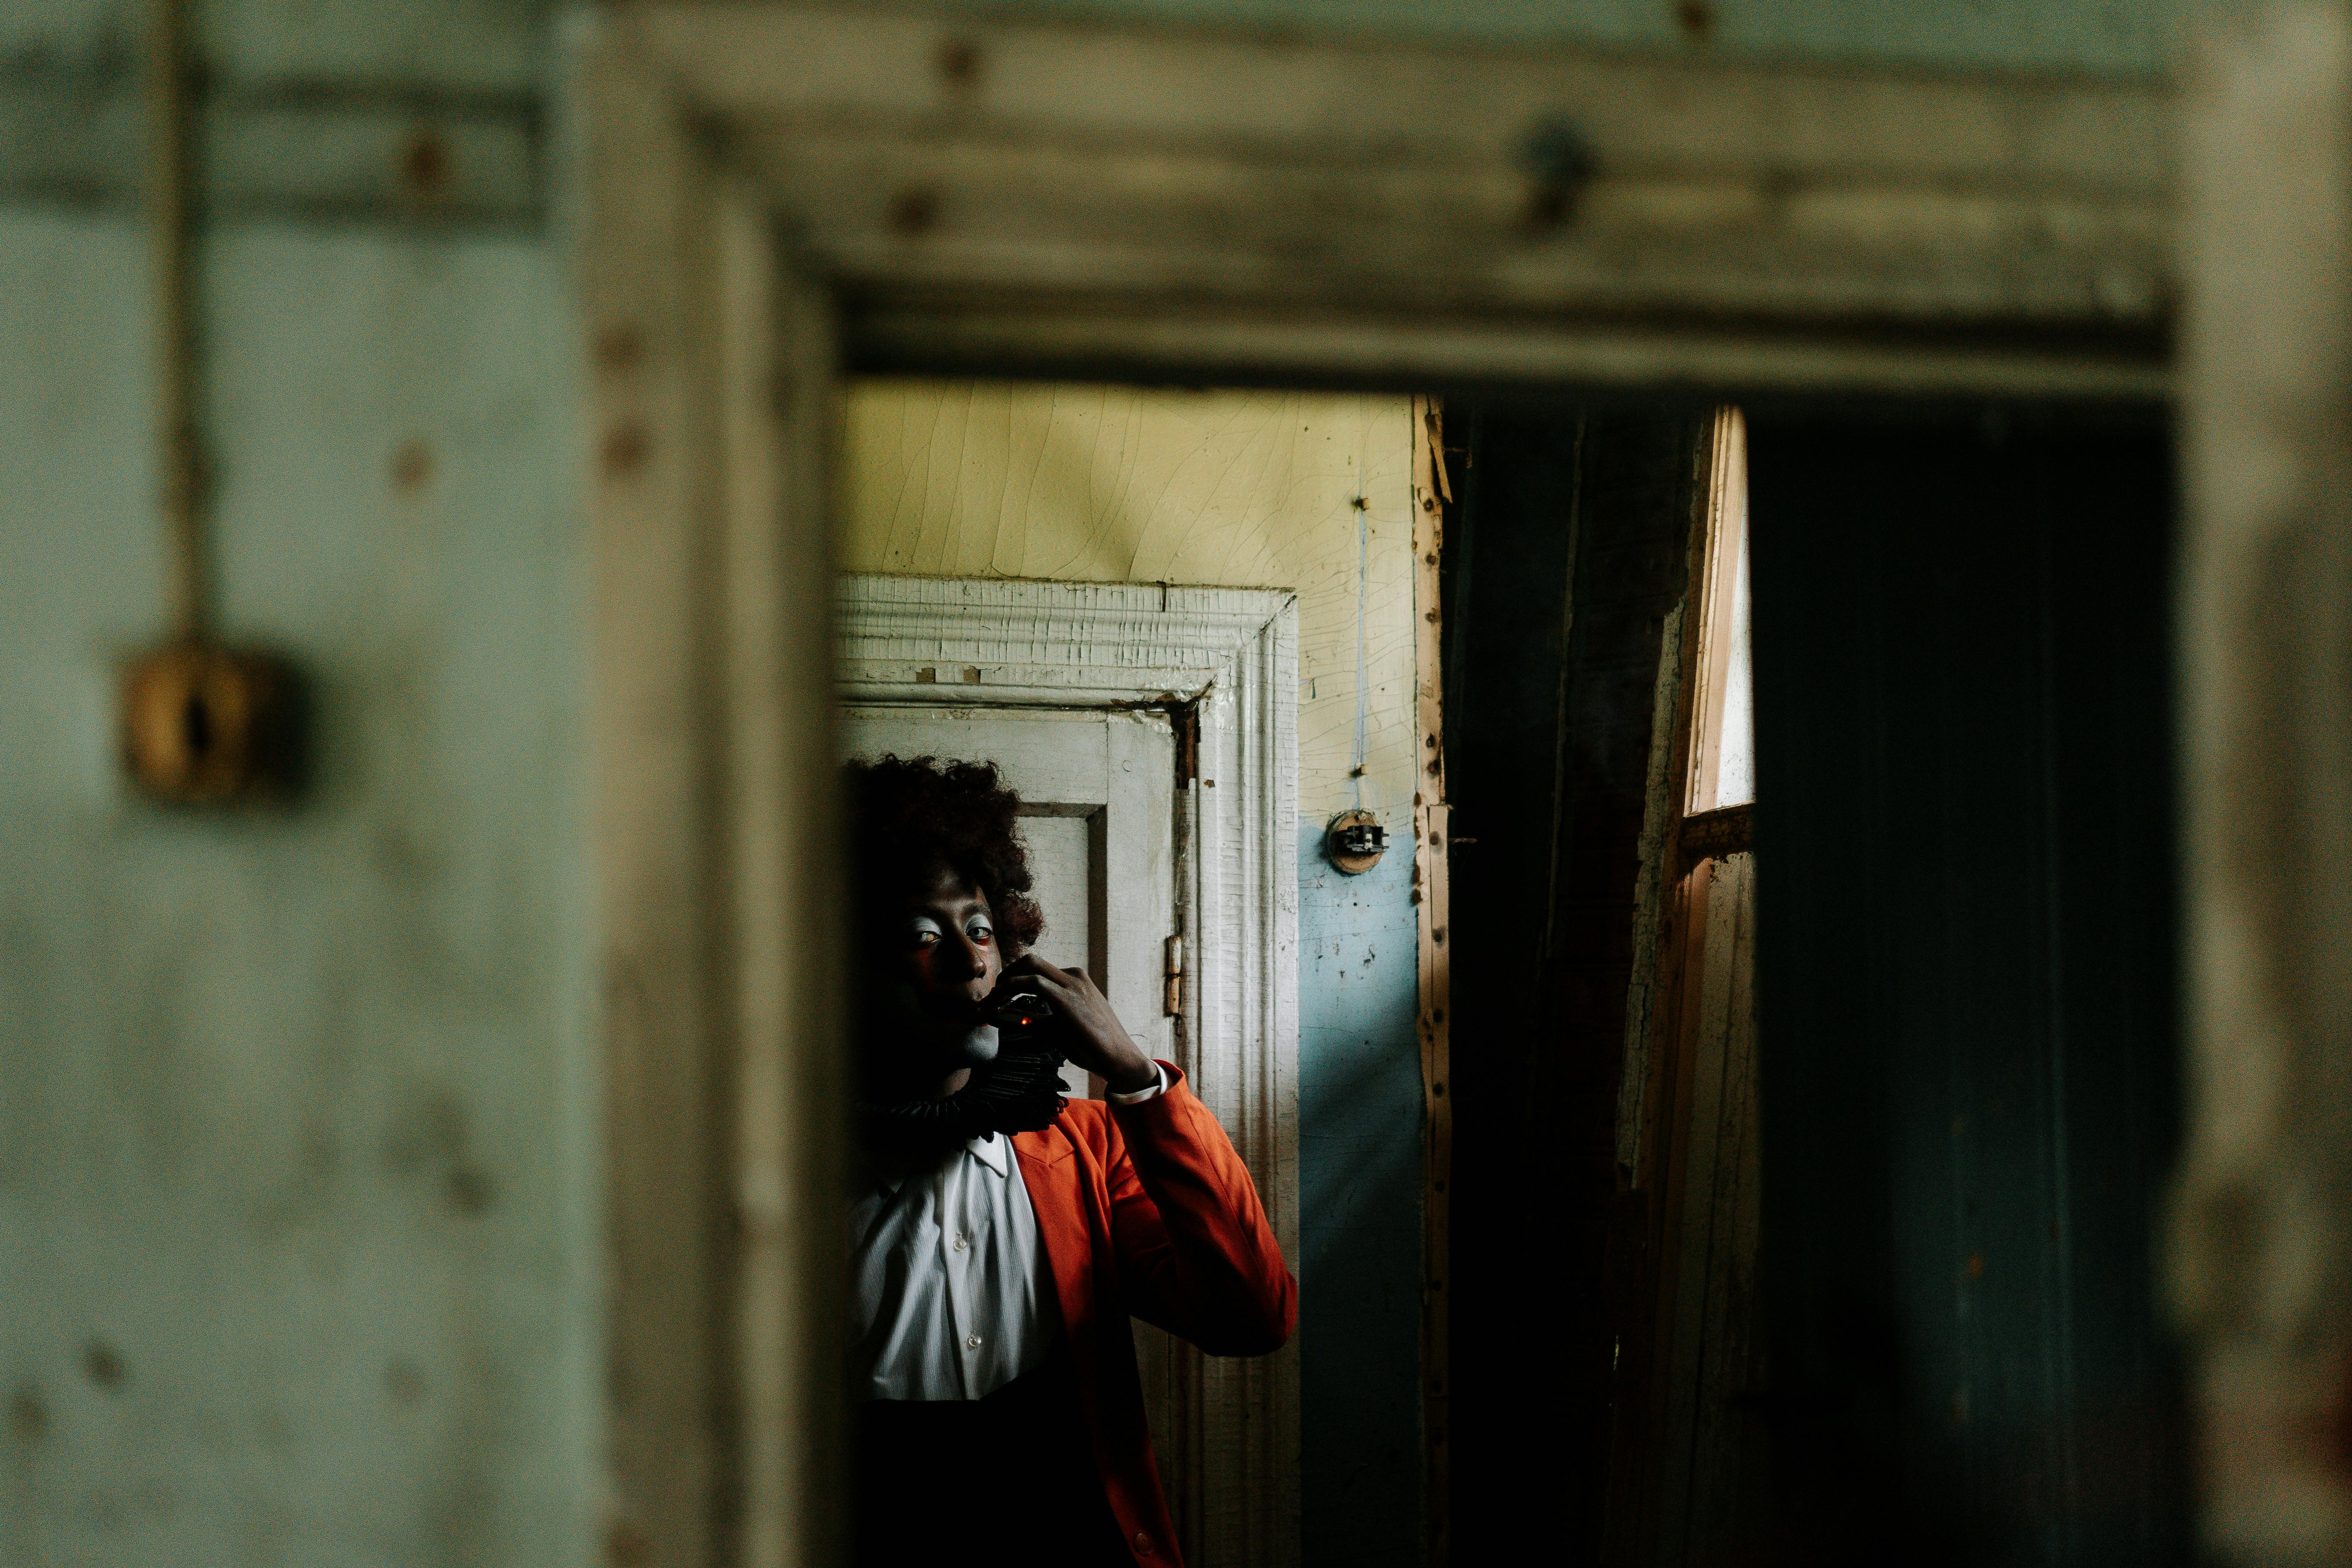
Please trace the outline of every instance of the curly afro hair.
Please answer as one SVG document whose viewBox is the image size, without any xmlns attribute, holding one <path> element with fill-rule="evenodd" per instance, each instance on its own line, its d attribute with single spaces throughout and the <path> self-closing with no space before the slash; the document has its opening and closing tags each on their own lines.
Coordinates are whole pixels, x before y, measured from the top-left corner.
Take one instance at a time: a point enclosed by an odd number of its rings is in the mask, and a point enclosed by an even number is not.
<svg viewBox="0 0 2352 1568">
<path fill-rule="evenodd" d="M 865 931 L 897 912 L 896 900 L 945 866 L 985 894 L 1008 959 L 1034 945 L 1044 928 L 1043 911 L 1030 895 L 1034 884 L 1026 851 L 1017 826 L 1018 795 L 1002 784 L 995 764 L 887 756 L 846 764 L 844 775 L 852 809 L 854 871 Z M 869 901 L 877 898 L 891 900 L 889 907 Z"/>
</svg>

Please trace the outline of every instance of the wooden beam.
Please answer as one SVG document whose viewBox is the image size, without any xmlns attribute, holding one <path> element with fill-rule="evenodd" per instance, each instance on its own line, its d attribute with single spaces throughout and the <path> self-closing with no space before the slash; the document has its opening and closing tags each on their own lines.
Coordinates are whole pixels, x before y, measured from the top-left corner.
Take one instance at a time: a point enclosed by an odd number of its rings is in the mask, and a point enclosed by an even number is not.
<svg viewBox="0 0 2352 1568">
<path fill-rule="evenodd" d="M 834 767 L 835 706 L 826 679 L 834 654 L 834 581 L 828 474 L 835 402 L 835 331 L 831 302 L 777 243 L 762 197 L 739 180 L 718 182 L 713 244 L 720 483 L 717 555 L 722 657 L 714 676 L 724 708 L 725 769 L 717 830 L 727 903 L 724 950 L 730 996 L 728 1073 L 731 1350 L 736 1568 L 810 1568 L 844 1560 L 849 1472 L 841 1366 L 847 1268 L 838 1216 L 845 1206 L 847 1061 L 841 1044 L 847 1009 L 837 980 L 850 960 L 837 912 L 846 893 Z"/>
<path fill-rule="evenodd" d="M 2187 1342 L 2201 1452 L 2200 1545 L 2208 1560 L 2241 1563 L 2343 1563 L 2352 1553 L 2352 189 L 2329 174 L 2352 160 L 2352 26 L 2336 5 L 2281 0 L 2215 16 L 2200 58 L 2187 133 L 2190 225 L 2186 266 L 2197 287 L 2184 342 L 2186 507 L 2176 595 L 2188 1110 L 2168 1242 L 2169 1295 Z"/>
<path fill-rule="evenodd" d="M 718 8 L 668 5 L 635 11 L 642 37 L 736 162 L 767 184 L 797 235 L 845 282 L 852 321 L 877 312 L 877 339 L 919 347 L 919 317 L 1093 316 L 1097 341 L 1127 307 L 1134 334 L 1160 312 L 1268 311 L 1255 339 L 1260 362 L 1284 313 L 1315 308 L 1355 314 L 1359 340 L 1342 360 L 1373 354 L 1383 312 L 1393 334 L 1444 324 L 1485 375 L 1507 363 L 1509 341 L 1595 338 L 1619 358 L 1689 331 L 1770 343 L 1792 337 L 1815 358 L 1854 348 L 1879 384 L 1901 377 L 1906 350 L 1948 358 L 1992 352 L 2057 377 L 2062 361 L 2105 362 L 2110 378 L 2161 373 L 2172 283 L 2172 103 L 2168 84 L 1978 77 L 1896 69 L 1310 41 L 834 12 L 782 5 Z M 1955 323 L 2011 331 L 2005 346 L 1939 341 Z M 1804 374 L 1807 355 L 1782 353 L 1763 369 Z M 2081 329 L 2107 336 L 2105 347 L 2053 342 Z"/>
<path fill-rule="evenodd" d="M 1641 1194 L 1639 1284 L 1615 1308 L 1621 1315 L 1604 1560 L 1618 1564 L 1673 1560 L 1658 1549 L 1662 1531 L 1673 1527 L 1661 1500 L 1672 1489 L 1677 1457 L 1666 1450 L 1683 1186 L 1676 1175 L 1687 1129 L 1691 1039 L 1684 1023 L 1689 1004 L 1696 916 L 1714 871 L 1709 865 L 1685 876 L 1685 834 L 1708 547 L 1717 518 L 1719 450 L 1729 410 L 1719 410 L 1705 426 L 1695 425 L 1681 490 L 1686 521 L 1682 595 L 1665 620 L 1659 651 L 1637 889 L 1634 965 L 1631 980 L 1616 1125 L 1620 1192 Z"/>
<path fill-rule="evenodd" d="M 1350 309 L 1297 302 L 1275 310 L 1189 302 L 1162 293 L 1136 300 L 1095 295 L 1054 300 L 983 289 L 955 297 L 866 288 L 846 319 L 847 353 L 856 370 L 886 374 L 962 374 L 1154 383 L 1170 379 L 1234 384 L 1406 386 L 1465 382 L 1673 390 L 1917 394 L 2162 401 L 2174 387 L 2163 340 L 2148 333 L 2105 333 L 2071 343 L 2057 331 L 1922 335 L 1881 323 L 1829 336 L 1801 322 L 1525 312 L 1456 316 L 1442 310 Z"/>
<path fill-rule="evenodd" d="M 1413 469 L 1416 755 L 1420 771 L 1415 799 L 1415 893 L 1418 908 L 1419 1035 L 1424 1091 L 1423 1212 L 1423 1255 L 1421 1356 L 1426 1563 L 1438 1568 L 1451 1561 L 1450 1427 L 1450 1188 L 1452 1142 L 1449 1001 L 1449 807 L 1446 802 L 1443 727 L 1441 577 L 1444 507 L 1451 498 L 1440 405 L 1428 398 L 1413 401 Z"/>
<path fill-rule="evenodd" d="M 591 777 L 604 1195 L 603 1210 L 604 1560 L 652 1568 L 709 1568 L 725 1555 L 734 1435 L 718 1415 L 731 1404 L 726 1327 L 725 1016 L 710 788 L 717 728 L 707 673 L 715 446 L 709 180 L 673 103 L 608 37 L 592 37 L 571 62 L 587 121 L 580 157 L 580 293 L 588 344 L 588 595 L 592 672 L 585 688 Z"/>
</svg>

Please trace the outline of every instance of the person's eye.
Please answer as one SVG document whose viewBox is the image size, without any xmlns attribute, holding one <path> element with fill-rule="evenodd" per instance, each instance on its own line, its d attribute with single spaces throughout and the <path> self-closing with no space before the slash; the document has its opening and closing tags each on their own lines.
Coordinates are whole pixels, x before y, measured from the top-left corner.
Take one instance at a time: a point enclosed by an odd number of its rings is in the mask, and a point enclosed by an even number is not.
<svg viewBox="0 0 2352 1568">
<path fill-rule="evenodd" d="M 969 939 L 977 945 L 987 945 L 992 938 L 992 928 L 984 920 L 974 920 L 966 925 L 966 933 Z"/>
<path fill-rule="evenodd" d="M 919 948 L 934 945 L 941 940 L 943 933 L 937 923 L 928 919 L 919 917 L 909 923 L 908 941 L 910 946 Z"/>
</svg>

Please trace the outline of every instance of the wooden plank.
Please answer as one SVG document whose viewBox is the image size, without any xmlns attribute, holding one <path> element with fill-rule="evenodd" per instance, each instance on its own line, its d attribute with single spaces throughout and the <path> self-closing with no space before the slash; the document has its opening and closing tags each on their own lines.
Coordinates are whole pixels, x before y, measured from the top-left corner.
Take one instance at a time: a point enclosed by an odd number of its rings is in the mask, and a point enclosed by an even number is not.
<svg viewBox="0 0 2352 1568">
<path fill-rule="evenodd" d="M 831 437 L 835 363 L 828 300 L 782 262 L 763 196 L 718 179 L 663 93 L 634 72 L 625 33 L 590 27 L 576 35 L 572 67 L 589 110 L 578 200 L 591 383 L 593 853 L 598 871 L 605 1103 L 608 1560 L 695 1568 L 730 1561 L 772 1567 L 837 1561 L 842 1548 L 840 1128 L 836 844 L 830 693 L 824 679 L 833 637 L 825 452 Z"/>
<path fill-rule="evenodd" d="M 1713 918 L 1722 867 L 1707 860 L 1690 872 L 1675 896 L 1677 1003 L 1665 1016 L 1672 1030 L 1661 1042 L 1671 1054 L 1674 1068 L 1663 1079 L 1666 1091 L 1654 1184 L 1662 1193 L 1660 1245 L 1655 1248 L 1658 1331 L 1649 1395 L 1655 1414 L 1649 1436 L 1645 1559 L 1663 1564 L 1682 1562 L 1691 1483 L 1691 1440 L 1703 1344 L 1704 1282 L 1721 1128 L 1721 1016 L 1730 975 Z"/>
<path fill-rule="evenodd" d="M 677 3 L 636 7 L 646 40 L 698 102 L 731 116 L 791 113 L 819 121 L 891 116 L 929 128 L 958 122 L 1036 136 L 1083 136 L 1130 145 L 1217 144 L 1267 156 L 1301 149 L 1334 163 L 1481 160 L 1519 152 L 1528 126 L 1549 116 L 1575 116 L 1602 161 L 1648 166 L 1696 164 L 1893 174 L 1952 180 L 1999 176 L 2162 195 L 2171 177 L 2169 90 L 2158 81 L 2007 76 L 1998 79 L 1895 67 L 1643 56 L 1612 50 L 1370 44 L 839 11 L 786 5 L 709 7 Z"/>
<path fill-rule="evenodd" d="M 1680 907 L 1689 926 L 1677 1027 L 1683 1071 L 1676 1076 L 1673 1169 L 1667 1175 L 1671 1240 L 1661 1254 L 1660 1419 L 1654 1434 L 1657 1462 L 1649 1559 L 1658 1563 L 1732 1563 L 1758 1554 L 1763 1457 L 1756 1415 L 1742 1398 L 1755 1392 L 1761 1318 L 1756 1282 L 1760 1229 L 1754 1082 L 1753 856 L 1741 853 L 1704 862 L 1690 874 Z"/>
<path fill-rule="evenodd" d="M 1449 856 L 1450 808 L 1445 798 L 1443 698 L 1441 565 L 1444 506 L 1451 498 L 1440 405 L 1432 399 L 1416 398 L 1413 406 L 1413 470 L 1416 755 L 1422 759 L 1414 812 L 1420 1046 L 1424 1092 L 1421 1355 L 1425 1562 L 1438 1568 L 1451 1562 L 1450 1189 L 1453 1127 L 1450 1058 Z"/>
<path fill-rule="evenodd" d="M 1638 842 L 1634 950 L 1617 1119 L 1619 1179 L 1634 1190 L 1649 1185 L 1654 1166 L 1648 1138 L 1656 1118 L 1657 1074 L 1654 1068 L 1663 1035 L 1655 1015 L 1657 999 L 1672 990 L 1671 966 L 1664 950 L 1674 940 L 1668 914 L 1682 860 L 1680 843 L 1688 784 L 1689 735 L 1696 675 L 1699 616 L 1691 587 L 1701 580 L 1710 517 L 1714 442 L 1710 435 L 1694 441 L 1685 495 L 1690 521 L 1685 546 L 1685 591 L 1667 616 L 1653 695 L 1653 713 L 1643 828 Z"/>
<path fill-rule="evenodd" d="M 710 695 L 702 678 L 715 469 L 709 257 L 712 196 L 690 140 L 664 93 L 639 78 L 609 34 L 587 34 L 572 62 L 586 121 L 580 163 L 581 293 L 590 348 L 589 609 L 593 677 L 587 686 L 604 1105 L 605 1321 L 604 1439 L 610 1489 L 604 1541 L 607 1559 L 660 1568 L 704 1568 L 719 1561 L 727 1527 L 719 1502 L 734 1462 L 732 1434 L 718 1417 L 726 1397 L 724 1206 L 720 974 L 715 952 L 713 830 L 707 783 L 716 743 Z"/>
<path fill-rule="evenodd" d="M 727 761 L 719 826 L 726 882 L 733 1063 L 727 1082 L 732 1121 L 734 1410 L 740 1454 L 734 1558 L 746 1568 L 786 1568 L 839 1561 L 845 1542 L 846 1421 L 839 1367 L 846 1268 L 840 1223 L 847 1155 L 839 976 L 848 959 L 836 917 L 845 894 L 835 775 L 835 709 L 825 679 L 834 642 L 828 457 L 836 393 L 831 302 L 781 255 L 763 198 L 735 181 L 719 188 L 712 258 L 717 286 L 724 725 Z"/>
<path fill-rule="evenodd" d="M 451 91 L 343 79 L 241 80 L 212 73 L 189 140 L 202 146 L 201 188 L 192 198 L 209 220 L 228 216 L 427 226 L 488 226 L 538 234 L 546 218 L 543 105 L 540 91 Z M 0 199 L 83 206 L 137 208 L 146 143 L 139 76 L 118 53 L 106 51 L 77 60 L 18 54 L 0 70 Z"/>
<path fill-rule="evenodd" d="M 866 297 L 846 323 L 850 357 L 859 368 L 880 373 L 1028 375 L 1070 380 L 1154 380 L 1174 375 L 1238 384 L 1411 385 L 1457 380 L 1631 387 L 1651 392 L 1678 388 L 2036 396 L 2072 399 L 2162 400 L 2172 392 L 2171 369 L 2156 346 L 2136 342 L 2070 342 L 2053 334 L 1969 334 L 1926 340 L 1870 326 L 1828 338 L 1796 325 L 1710 319 L 1628 321 L 1596 316 L 1460 316 L 1443 309 L 1353 308 L 1296 302 L 1278 310 L 1206 307 L 1167 297 L 1125 303 L 1092 295 L 1045 300 L 980 291 L 961 299 Z"/>
<path fill-rule="evenodd" d="M 1664 1560 L 1726 1564 L 1765 1558 L 1762 1531 L 1769 1505 L 1769 1454 L 1759 1398 L 1764 1379 L 1759 1124 L 1755 1067 L 1754 864 L 1752 853 L 1727 857 L 1712 882 L 1706 917 L 1709 981 L 1699 1028 L 1716 1081 L 1713 1165 L 1702 1238 L 1705 1274 L 1696 1317 L 1688 1441 L 1689 1464 L 1679 1552 Z M 1695 1138 L 1710 1137 L 1703 1124 Z"/>
<path fill-rule="evenodd" d="M 1725 417 L 1720 411 L 1705 425 L 1694 425 L 1682 489 L 1686 526 L 1682 591 L 1666 618 L 1653 696 L 1653 721 L 1636 888 L 1635 942 L 1618 1101 L 1616 1137 L 1621 1192 L 1643 1194 L 1643 1266 L 1620 1310 L 1619 1408 L 1613 1432 L 1604 1556 L 1619 1564 L 1660 1561 L 1677 1531 L 1684 1468 L 1675 1372 L 1684 1273 L 1684 1212 L 1690 1190 L 1682 1173 L 1704 1132 L 1694 1131 L 1691 1116 L 1697 987 L 1705 977 L 1704 910 L 1716 863 L 1707 860 L 1682 875 L 1701 632 L 1700 601 L 1716 510 L 1716 471 Z"/>
<path fill-rule="evenodd" d="M 2217 20 L 2199 58 L 2188 125 L 2187 269 L 2197 289 L 2184 343 L 2186 507 L 2178 605 L 2186 1065 L 2189 1099 L 2169 1235 L 2169 1296 L 2191 1349 L 2190 1383 L 2202 1431 L 2200 1547 L 2215 1562 L 2318 1563 L 2352 1559 L 2352 1485 L 2344 1438 L 2352 1428 L 2352 779 L 2339 761 L 2352 752 L 2351 605 L 2342 588 L 2352 570 L 2352 191 L 2327 173 L 2352 161 L 2352 28 L 2340 6 L 2283 0 Z"/>
<path fill-rule="evenodd" d="M 737 129 L 736 147 L 792 201 L 830 263 L 868 292 L 990 285 L 1012 290 L 1174 291 L 1179 298 L 1417 302 L 1489 311 L 1715 310 L 1792 314 L 1862 311 L 1931 318 L 1959 314 L 2123 322 L 2152 319 L 2169 229 L 2165 208 L 2095 193 L 1895 186 L 1790 192 L 1775 174 L 1692 172 L 1595 174 L 1580 189 L 1574 223 L 1538 236 L 1528 227 L 1528 176 L 1507 162 L 1472 169 L 1272 163 L 1196 153 L 909 138 L 881 127 L 855 133 L 761 121 Z"/>
<path fill-rule="evenodd" d="M 1297 792 L 1297 614 L 1291 599 L 1237 650 L 1234 671 L 1199 705 L 1202 778 L 1192 793 L 1197 826 L 1194 860 L 1203 900 L 1193 948 L 1220 926 L 1233 933 L 1225 1006 L 1198 1013 L 1193 1041 L 1201 1093 L 1250 1162 L 1278 1241 L 1288 1258 L 1299 1255 Z M 1204 1503 L 1200 1561 L 1289 1566 L 1301 1558 L 1299 1342 L 1266 1358 L 1222 1358 L 1184 1352 L 1197 1366 L 1203 1435 L 1199 1490 Z M 1260 781 L 1243 790 L 1229 790 L 1227 779 Z"/>
<path fill-rule="evenodd" d="M 2161 377 L 2172 279 L 2172 106 L 2168 86 L 1630 56 L 1373 46 L 823 11 L 790 4 L 716 8 L 667 5 L 634 13 L 681 92 L 774 192 L 795 231 L 845 286 L 861 363 L 1020 363 L 1022 341 L 1056 369 L 1154 350 L 1186 365 L 1210 363 L 1186 329 L 1154 336 L 1160 313 L 1208 317 L 1221 327 L 1223 363 L 1269 371 L 1607 376 L 1612 363 L 1640 361 L 1635 375 L 1934 386 L 1939 374 L 2016 387 L 2091 374 L 2095 396 Z M 942 342 L 922 330 L 927 316 L 1019 341 Z M 1307 309 L 1339 317 L 1311 325 L 1326 356 L 1280 324 Z"/>
</svg>

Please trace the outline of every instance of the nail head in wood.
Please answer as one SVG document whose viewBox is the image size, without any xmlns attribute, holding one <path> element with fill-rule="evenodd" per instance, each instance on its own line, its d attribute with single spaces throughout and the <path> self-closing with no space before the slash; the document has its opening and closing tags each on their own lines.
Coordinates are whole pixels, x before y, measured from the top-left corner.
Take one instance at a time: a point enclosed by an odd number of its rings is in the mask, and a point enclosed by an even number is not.
<svg viewBox="0 0 2352 1568">
<path fill-rule="evenodd" d="M 939 70 L 942 79 L 951 89 L 969 90 L 979 78 L 982 56 L 979 46 L 969 38 L 953 38 L 941 45 L 938 57 Z"/>
</svg>

